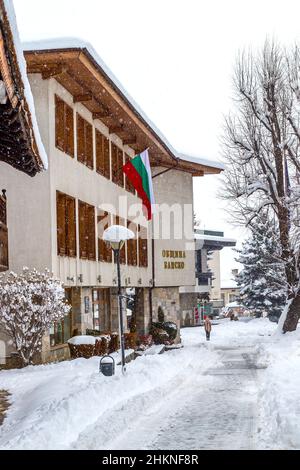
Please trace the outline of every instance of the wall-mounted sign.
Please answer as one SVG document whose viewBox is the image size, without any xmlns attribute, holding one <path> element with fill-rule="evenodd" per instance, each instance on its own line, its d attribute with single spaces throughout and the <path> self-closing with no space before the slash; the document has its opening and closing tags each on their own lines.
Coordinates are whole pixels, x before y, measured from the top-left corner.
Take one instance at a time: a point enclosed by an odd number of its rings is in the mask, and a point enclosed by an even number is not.
<svg viewBox="0 0 300 470">
<path fill-rule="evenodd" d="M 163 258 L 176 259 L 185 259 L 186 257 L 186 253 L 185 251 L 177 250 L 162 250 L 162 256 Z M 185 265 L 184 261 L 164 261 L 164 269 L 184 269 Z"/>
</svg>

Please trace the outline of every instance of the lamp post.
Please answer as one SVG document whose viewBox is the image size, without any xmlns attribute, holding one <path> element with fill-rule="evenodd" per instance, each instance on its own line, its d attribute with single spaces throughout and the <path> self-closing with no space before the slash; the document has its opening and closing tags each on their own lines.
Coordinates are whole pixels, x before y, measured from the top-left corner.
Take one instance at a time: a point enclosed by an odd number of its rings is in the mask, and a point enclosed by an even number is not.
<svg viewBox="0 0 300 470">
<path fill-rule="evenodd" d="M 120 258 L 120 252 L 123 247 L 126 240 L 133 239 L 135 236 L 133 232 L 125 227 L 117 225 L 113 225 L 104 231 L 103 240 L 109 243 L 114 253 L 114 257 L 116 261 L 117 267 L 118 293 L 119 326 L 119 333 L 121 349 L 121 356 L 122 372 L 124 375 L 126 371 L 125 360 L 125 344 L 124 333 L 123 310 L 122 298 L 126 296 L 122 296 L 121 281 Z"/>
</svg>

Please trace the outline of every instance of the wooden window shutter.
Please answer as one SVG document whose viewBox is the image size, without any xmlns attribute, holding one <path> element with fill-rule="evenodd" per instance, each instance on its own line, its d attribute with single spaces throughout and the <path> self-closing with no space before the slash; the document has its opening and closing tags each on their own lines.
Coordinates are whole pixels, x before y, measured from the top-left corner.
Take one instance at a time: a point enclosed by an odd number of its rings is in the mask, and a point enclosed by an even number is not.
<svg viewBox="0 0 300 470">
<path fill-rule="evenodd" d="M 97 129 L 96 131 L 96 171 L 102 175 L 104 176 L 105 171 L 104 156 L 104 137 Z"/>
<path fill-rule="evenodd" d="M 96 152 L 97 172 L 109 179 L 110 179 L 110 162 L 109 143 L 109 139 L 104 136 L 97 130 L 96 131 Z"/>
<path fill-rule="evenodd" d="M 78 113 L 77 116 L 77 155 L 78 161 L 85 164 L 86 159 L 85 152 L 85 127 L 84 120 Z"/>
<path fill-rule="evenodd" d="M 88 245 L 87 234 L 88 223 L 87 216 L 87 208 L 85 203 L 81 201 L 79 201 L 79 236 L 80 258 L 83 259 L 87 259 L 88 255 L 88 251 L 87 246 Z"/>
<path fill-rule="evenodd" d="M 7 217 L 7 203 L 5 195 L 1 196 L 0 194 L 0 272 L 5 271 L 9 269 L 8 243 L 8 238 Z"/>
<path fill-rule="evenodd" d="M 118 150 L 116 145 L 112 143 L 112 181 L 117 184 L 118 184 Z"/>
<path fill-rule="evenodd" d="M 74 114 L 73 109 L 69 106 L 65 104 L 65 152 L 73 158 L 74 158 Z"/>
<path fill-rule="evenodd" d="M 95 235 L 95 210 L 94 206 L 92 206 L 88 205 L 87 209 L 88 223 L 88 259 L 91 260 L 96 260 L 96 256 Z"/>
<path fill-rule="evenodd" d="M 135 194 L 135 189 L 133 185 L 130 180 L 129 180 L 127 176 L 125 176 L 125 182 L 126 180 L 125 186 L 126 190 L 132 193 L 133 194 Z M 126 153 L 125 155 L 125 162 L 127 163 L 131 161 L 131 159 Z"/>
<path fill-rule="evenodd" d="M 66 224 L 67 217 L 66 214 L 66 195 L 58 192 L 56 193 L 57 209 L 57 249 L 58 255 L 65 256 L 67 255 L 66 238 L 67 229 Z"/>
<path fill-rule="evenodd" d="M 124 161 L 123 150 L 122 150 L 118 148 L 117 150 L 118 158 L 117 156 L 118 164 L 118 169 L 117 167 L 118 175 L 117 174 L 118 181 L 118 185 L 122 187 L 124 187 L 124 174 L 122 168 L 124 164 Z"/>
<path fill-rule="evenodd" d="M 92 125 L 85 121 L 85 148 L 86 160 L 86 164 L 90 169 L 94 169 L 93 152 L 93 129 Z"/>
<path fill-rule="evenodd" d="M 135 234 L 135 238 L 127 241 L 127 259 L 128 264 L 133 266 L 137 266 L 137 225 L 129 221 L 127 223 L 128 230 L 129 228 Z"/>
<path fill-rule="evenodd" d="M 110 214 L 107 212 L 103 211 L 100 215 L 99 214 L 97 219 L 98 227 L 98 253 L 99 261 L 108 262 L 112 263 L 112 251 L 110 247 L 108 245 L 103 239 L 103 234 L 105 229 L 106 230 L 110 225 Z"/>
<path fill-rule="evenodd" d="M 75 199 L 69 196 L 68 195 L 66 199 L 67 215 L 67 253 L 69 257 L 76 257 L 77 253 L 76 244 L 76 206 Z"/>
<path fill-rule="evenodd" d="M 125 243 L 120 252 L 120 263 L 122 264 L 126 264 L 126 243 Z M 125 221 L 124 219 L 119 217 L 119 216 L 114 215 L 114 224 L 116 225 L 127 226 L 125 225 Z"/>
<path fill-rule="evenodd" d="M 62 151 L 64 152 L 65 150 L 65 129 L 64 108 L 64 103 L 56 94 L 55 96 L 55 133 L 56 147 Z"/>
<path fill-rule="evenodd" d="M 109 179 L 110 179 L 110 143 L 108 138 L 105 138 L 103 135 L 104 143 L 104 176 Z"/>
<path fill-rule="evenodd" d="M 144 227 L 139 225 L 139 236 L 138 240 L 139 260 L 139 266 L 142 267 L 147 267 L 148 265 L 148 233 L 147 228 Z"/>
<path fill-rule="evenodd" d="M 137 232 L 137 228 L 136 224 L 133 224 L 131 229 L 134 233 L 135 234 L 135 238 L 132 240 L 133 248 L 133 266 L 137 266 L 137 257 L 138 251 Z"/>
</svg>

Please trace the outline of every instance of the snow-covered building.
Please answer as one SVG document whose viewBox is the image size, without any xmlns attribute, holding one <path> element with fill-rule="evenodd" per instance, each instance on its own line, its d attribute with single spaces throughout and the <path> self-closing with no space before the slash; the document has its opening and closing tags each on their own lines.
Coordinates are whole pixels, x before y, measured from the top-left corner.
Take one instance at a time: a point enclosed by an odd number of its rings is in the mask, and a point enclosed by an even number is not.
<svg viewBox="0 0 300 470">
<path fill-rule="evenodd" d="M 67 352 L 66 341 L 76 332 L 85 333 L 87 329 L 96 329 L 102 332 L 118 330 L 117 287 L 117 273 L 111 250 L 102 239 L 103 229 L 113 223 L 128 226 L 136 233 L 136 238 L 127 242 L 121 253 L 122 286 L 136 290 L 136 320 L 138 333 L 147 333 L 151 320 L 156 318 L 158 307 L 162 305 L 167 319 L 180 323 L 179 286 L 191 285 L 195 280 L 193 221 L 193 177 L 220 173 L 223 168 L 221 164 L 179 154 L 141 110 L 90 45 L 76 39 L 63 39 L 26 44 L 25 51 L 29 79 L 33 93 L 39 128 L 49 159 L 49 171 L 37 176 L 33 185 L 23 176 L 1 165 L 0 184 L 5 184 L 10 192 L 17 184 L 19 196 L 12 194 L 10 202 L 13 209 L 8 216 L 10 226 L 14 229 L 11 244 L 13 256 L 10 260 L 12 270 L 20 271 L 24 265 L 42 270 L 47 267 L 63 281 L 72 310 L 63 322 L 55 325 L 44 343 L 44 359 L 63 358 Z M 156 201 L 158 209 L 152 222 L 147 222 L 141 212 L 141 202 L 122 170 L 123 164 L 145 149 L 149 149 Z M 166 236 L 153 236 L 156 222 L 167 220 L 172 233 Z M 180 213 L 171 214 L 174 202 Z M 180 225 L 182 230 L 179 237 L 174 232 Z M 138 217 L 134 211 L 137 207 L 140 212 Z"/>
<path fill-rule="evenodd" d="M 30 176 L 34 176 L 43 169 L 47 169 L 47 157 L 42 143 L 37 125 L 33 100 L 26 72 L 26 66 L 22 48 L 20 43 L 14 10 L 11 0 L 0 0 L 0 161 L 10 165 L 14 169 L 19 170 Z M 9 244 L 7 220 L 7 210 L 10 210 L 10 196 L 12 190 L 7 192 L 6 181 L 2 178 L 1 183 L 2 194 L 0 198 L 0 271 L 8 270 L 8 248 Z M 13 192 L 18 195 L 18 188 L 14 186 Z"/>
<path fill-rule="evenodd" d="M 218 309 L 223 307 L 221 292 L 221 278 L 220 251 L 225 247 L 236 247 L 236 240 L 224 237 L 224 233 L 220 231 L 206 230 L 195 229 L 195 251 L 196 255 L 195 264 L 195 282 L 193 285 L 180 287 L 180 299 L 182 315 L 181 316 L 181 326 L 197 323 L 201 319 L 197 310 L 201 304 L 206 308 L 210 307 L 208 311 L 212 313 L 214 309 Z M 197 316 L 195 323 L 195 312 Z"/>
</svg>

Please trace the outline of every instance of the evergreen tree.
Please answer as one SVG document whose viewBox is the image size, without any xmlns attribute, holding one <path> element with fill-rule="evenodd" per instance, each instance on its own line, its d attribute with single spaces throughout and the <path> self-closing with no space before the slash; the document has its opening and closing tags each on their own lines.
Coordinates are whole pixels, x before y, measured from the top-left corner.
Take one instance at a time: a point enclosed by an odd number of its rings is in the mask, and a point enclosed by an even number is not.
<svg viewBox="0 0 300 470">
<path fill-rule="evenodd" d="M 236 279 L 237 283 L 240 288 L 240 296 L 242 301 L 245 306 L 254 312 L 257 317 L 267 314 L 271 321 L 278 321 L 287 298 L 287 285 L 284 268 L 280 255 L 278 242 L 275 228 L 273 223 L 269 221 L 267 216 L 260 216 L 254 221 L 251 228 L 251 235 L 243 244 L 242 250 L 238 251 L 239 257 L 235 260 L 243 265 L 243 269 L 238 275 Z"/>
</svg>

